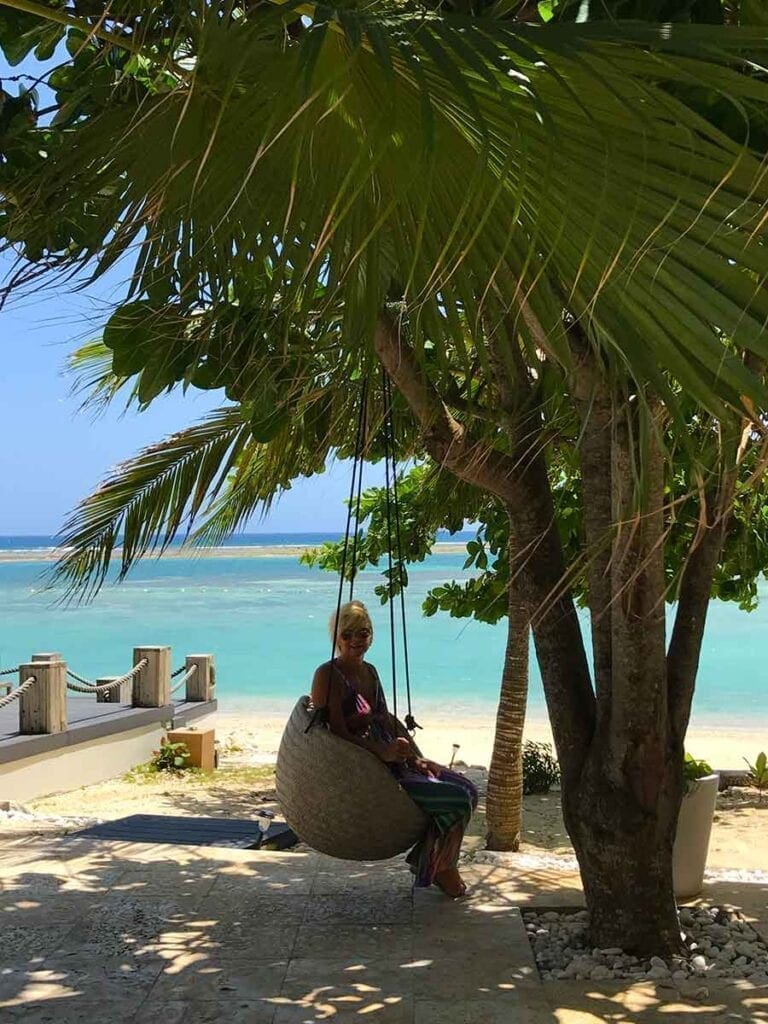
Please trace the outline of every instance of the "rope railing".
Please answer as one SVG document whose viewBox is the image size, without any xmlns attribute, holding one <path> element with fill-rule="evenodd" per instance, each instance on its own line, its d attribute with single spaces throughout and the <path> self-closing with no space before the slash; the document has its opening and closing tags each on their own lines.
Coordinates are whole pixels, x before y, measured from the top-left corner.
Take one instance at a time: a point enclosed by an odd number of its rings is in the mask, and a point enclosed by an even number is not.
<svg viewBox="0 0 768 1024">
<path fill-rule="evenodd" d="M 17 687 L 4 697 L 0 699 L 0 709 L 10 704 L 19 698 L 38 681 L 36 676 L 30 676 Z"/>
<path fill-rule="evenodd" d="M 67 682 L 67 687 L 70 691 L 91 694 L 101 693 L 115 688 L 132 679 L 148 664 L 148 660 L 144 658 L 137 663 L 133 668 L 122 676 L 103 684 L 95 684 L 87 680 L 68 669 L 67 674 L 79 681 L 80 685 L 71 682 Z"/>
<path fill-rule="evenodd" d="M 81 676 L 72 670 L 67 667 L 67 675 L 82 685 L 90 688 L 98 685 L 91 680 L 90 680 Z"/>
<path fill-rule="evenodd" d="M 18 672 L 20 666 L 17 666 L 0 670 L 0 676 L 12 675 Z"/>
<path fill-rule="evenodd" d="M 186 670 L 185 674 L 181 679 L 171 690 L 171 694 L 175 693 L 183 687 L 194 676 L 197 671 L 198 666 L 195 662 Z M 172 675 L 172 678 L 179 675 L 180 671 L 184 671 L 187 666 L 183 666 L 180 670 L 176 670 Z"/>
<path fill-rule="evenodd" d="M 171 673 L 171 677 L 172 679 L 176 678 L 180 675 L 186 671 L 186 665 L 182 665 Z"/>
</svg>

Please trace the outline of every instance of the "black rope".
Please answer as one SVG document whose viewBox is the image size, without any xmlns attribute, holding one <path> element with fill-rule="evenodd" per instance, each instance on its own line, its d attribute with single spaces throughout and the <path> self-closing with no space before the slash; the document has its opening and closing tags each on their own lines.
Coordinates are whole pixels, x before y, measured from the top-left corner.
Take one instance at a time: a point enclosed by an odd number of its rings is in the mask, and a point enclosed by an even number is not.
<svg viewBox="0 0 768 1024">
<path fill-rule="evenodd" d="M 355 496 L 355 486 L 358 474 L 362 479 L 362 454 L 364 435 L 364 424 L 367 399 L 367 380 L 364 379 L 362 383 L 350 490 L 339 581 L 339 585 L 332 643 L 331 657 L 330 661 L 332 667 L 335 658 L 339 624 L 339 620 L 344 588 L 352 513 Z M 319 721 L 323 724 L 327 723 L 328 711 L 327 706 L 315 709 L 305 732 L 309 732 L 315 724 Z"/>
<path fill-rule="evenodd" d="M 391 408 L 390 397 L 387 386 L 387 376 L 386 371 L 382 366 L 382 387 L 384 407 L 385 484 L 387 535 L 388 581 L 390 588 L 390 598 L 389 602 L 390 618 L 390 640 L 392 671 L 393 715 L 397 719 L 397 680 L 394 605 L 391 593 L 392 576 L 393 572 L 392 559 L 392 517 L 390 479 L 390 462 L 391 440 L 390 434 L 391 422 Z"/>
<path fill-rule="evenodd" d="M 354 587 L 357 570 L 357 554 L 358 536 L 360 528 L 360 512 L 363 474 L 363 450 L 365 446 L 365 440 L 367 417 L 367 383 L 364 382 L 361 399 L 361 416 L 362 434 L 358 436 L 359 454 L 359 463 L 354 521 L 354 527 L 349 594 L 349 601 L 353 600 Z"/>
<path fill-rule="evenodd" d="M 389 430 L 392 459 L 392 466 L 393 484 L 392 488 L 397 552 L 399 591 L 403 645 L 404 665 L 406 688 L 407 712 L 404 721 L 407 729 L 411 732 L 422 728 L 416 721 L 413 715 L 412 708 L 405 601 L 405 588 L 404 583 L 401 532 L 400 527 L 401 523 L 395 459 L 395 436 L 392 406 L 391 380 L 386 375 L 387 402 L 389 413 Z"/>
</svg>

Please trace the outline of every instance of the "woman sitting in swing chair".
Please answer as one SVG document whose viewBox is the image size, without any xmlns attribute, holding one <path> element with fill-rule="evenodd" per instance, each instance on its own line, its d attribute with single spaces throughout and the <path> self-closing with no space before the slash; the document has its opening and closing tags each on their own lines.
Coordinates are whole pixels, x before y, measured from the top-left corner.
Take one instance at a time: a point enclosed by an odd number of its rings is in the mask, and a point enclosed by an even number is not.
<svg viewBox="0 0 768 1024">
<path fill-rule="evenodd" d="M 415 877 L 415 885 L 425 887 L 434 884 L 453 899 L 464 896 L 467 890 L 457 867 L 462 838 L 477 803 L 478 794 L 473 784 L 465 777 L 420 756 L 411 740 L 397 735 L 396 720 L 388 711 L 378 671 L 364 659 L 373 641 L 372 621 L 364 604 L 355 600 L 344 605 L 332 616 L 330 626 L 331 639 L 336 638 L 335 658 L 316 669 L 312 685 L 312 703 L 316 709 L 326 709 L 329 728 L 336 735 L 373 753 L 386 764 L 401 786 L 430 820 L 424 836 L 408 854 L 407 860 Z"/>
</svg>

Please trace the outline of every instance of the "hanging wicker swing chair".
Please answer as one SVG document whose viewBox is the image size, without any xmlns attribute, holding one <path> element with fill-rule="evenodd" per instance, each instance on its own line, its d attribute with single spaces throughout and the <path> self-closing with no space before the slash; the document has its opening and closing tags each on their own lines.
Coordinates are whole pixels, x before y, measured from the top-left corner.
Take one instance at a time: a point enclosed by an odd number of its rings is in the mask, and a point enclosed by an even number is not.
<svg viewBox="0 0 768 1024">
<path fill-rule="evenodd" d="M 316 850 L 337 858 L 362 861 L 385 860 L 405 851 L 418 841 L 426 830 L 427 819 L 383 763 L 371 753 L 319 726 L 308 729 L 312 718 L 308 697 L 302 697 L 296 705 L 285 728 L 278 752 L 276 780 L 277 797 L 287 822 L 300 839 Z"/>
<path fill-rule="evenodd" d="M 322 721 L 323 715 L 310 707 L 310 697 L 302 696 L 296 704 L 284 730 L 277 757 L 276 776 L 276 795 L 286 820 L 301 840 L 316 850 L 337 858 L 361 861 L 385 860 L 409 849 L 423 836 L 429 822 L 383 762 L 369 751 L 333 734 Z M 353 504 L 356 508 L 352 548 L 349 596 L 352 600 L 355 573 L 368 387 L 363 384 L 344 544 L 337 609 L 337 623 L 345 579 Z M 401 550 L 389 380 L 383 375 L 385 462 L 389 571 L 392 579 L 392 519 L 394 523 L 399 565 Z M 401 586 L 400 593 L 408 709 L 406 720 L 410 729 L 417 728 L 411 712 L 403 590 Z M 394 631 L 394 601 L 389 600 L 393 674 L 393 714 L 397 715 Z M 398 722 L 402 735 L 408 735 L 405 726 Z"/>
</svg>

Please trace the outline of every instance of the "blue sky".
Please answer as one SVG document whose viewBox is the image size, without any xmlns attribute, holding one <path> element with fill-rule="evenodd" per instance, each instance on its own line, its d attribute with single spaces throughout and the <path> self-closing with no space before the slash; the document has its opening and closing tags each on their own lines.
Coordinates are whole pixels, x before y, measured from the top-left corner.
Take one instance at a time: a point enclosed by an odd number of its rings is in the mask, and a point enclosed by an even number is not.
<svg viewBox="0 0 768 1024">
<path fill-rule="evenodd" d="M 159 398 L 145 413 L 123 413 L 118 406 L 95 419 L 92 413 L 78 411 L 82 399 L 72 393 L 72 378 L 65 373 L 66 356 L 79 344 L 97 334 L 115 293 L 103 284 L 85 294 L 58 289 L 15 299 L 0 314 L 0 534 L 52 534 L 58 531 L 68 511 L 97 484 L 110 468 L 142 447 L 194 421 L 219 404 L 223 395 L 192 390 Z M 279 532 L 332 531 L 343 528 L 345 513 L 343 502 L 349 488 L 349 465 L 338 462 L 316 479 L 298 481 L 265 521 L 253 520 L 251 530 Z M 372 484 L 380 474 L 372 468 L 367 475 Z M 0 276 L 9 268 L 8 260 L 0 264 Z"/>
<path fill-rule="evenodd" d="M 113 270 L 110 276 L 84 292 L 52 286 L 45 292 L 17 297 L 0 311 L 0 535 L 55 534 L 76 502 L 90 492 L 113 466 L 143 447 L 205 415 L 223 401 L 223 395 L 192 391 L 158 398 L 146 412 L 123 414 L 118 406 L 95 420 L 90 412 L 78 412 L 82 399 L 72 393 L 72 378 L 65 373 L 67 354 L 86 340 L 98 336 L 110 310 L 124 292 L 127 273 Z M 264 520 L 254 519 L 248 528 L 255 531 L 281 532 L 334 531 L 343 529 L 346 516 L 344 500 L 349 490 L 350 465 L 336 462 L 321 477 L 298 481 Z M 53 67 L 64 55 L 63 51 L 44 65 L 29 59 L 10 69 L 0 54 L 0 79 L 27 74 L 39 75 L 42 67 Z M 382 475 L 379 468 L 366 469 L 365 482 L 379 483 Z M 0 256 L 0 282 L 12 264 Z M 18 84 L 12 81 L 7 87 L 15 94 Z"/>
</svg>

